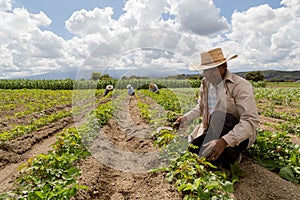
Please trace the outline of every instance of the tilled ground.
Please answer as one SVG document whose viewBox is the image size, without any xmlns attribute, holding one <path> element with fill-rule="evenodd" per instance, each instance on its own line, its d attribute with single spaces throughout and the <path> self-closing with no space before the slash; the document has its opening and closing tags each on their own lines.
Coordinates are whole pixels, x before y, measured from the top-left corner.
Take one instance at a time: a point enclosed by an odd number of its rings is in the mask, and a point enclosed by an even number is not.
<svg viewBox="0 0 300 200">
<path fill-rule="evenodd" d="M 181 199 L 182 198 L 173 186 L 168 183 L 164 180 L 163 174 L 159 173 L 152 174 L 150 173 L 130 173 L 117 170 L 103 164 L 93 157 L 90 157 L 79 164 L 83 172 L 79 182 L 90 187 L 88 191 L 80 191 L 77 195 L 75 199 L 111 199 L 113 200 L 124 199 Z M 276 174 L 255 163 L 250 159 L 245 157 L 240 167 L 246 172 L 246 176 L 240 179 L 240 183 L 236 183 L 234 195 L 238 200 L 273 200 L 284 199 L 293 200 L 300 199 L 300 186 L 283 179 Z M 122 121 L 122 126 L 111 119 L 108 125 L 103 131 L 116 144 L 126 149 L 134 152 L 143 151 L 149 151 L 153 150 L 152 142 L 147 139 L 136 138 L 127 140 L 132 136 L 125 134 L 133 131 L 126 125 L 126 121 Z M 139 126 L 150 128 L 139 116 L 139 112 L 136 108 L 136 100 L 131 97 L 129 113 L 131 119 Z"/>
<path fill-rule="evenodd" d="M 97 199 L 106 200 L 113 199 L 117 200 L 138 199 L 150 200 L 157 199 L 163 200 L 172 199 L 181 199 L 180 195 L 172 185 L 166 182 L 162 173 L 134 172 L 127 172 L 113 168 L 100 162 L 100 160 L 92 156 L 78 164 L 82 172 L 79 183 L 89 186 L 88 190 L 81 191 L 76 195 L 75 199 Z M 101 130 L 117 148 L 121 148 L 125 151 L 141 154 L 155 151 L 152 140 L 145 137 L 140 137 L 136 134 L 147 136 L 146 135 L 151 132 L 151 127 L 139 117 L 139 111 L 137 107 L 137 100 L 133 97 L 127 99 L 128 104 L 123 111 L 118 112 L 118 120 L 113 119 Z"/>
<path fill-rule="evenodd" d="M 36 155 L 43 153 L 47 153 L 51 148 L 51 144 L 55 142 L 55 134 L 59 132 L 63 129 L 71 126 L 73 123 L 72 117 L 68 117 L 62 119 L 57 122 L 44 127 L 27 135 L 22 136 L 8 142 L 2 143 L 0 150 L 0 193 L 6 192 L 12 188 L 14 180 L 16 179 L 18 166 L 26 162 L 30 158 Z"/>
<path fill-rule="evenodd" d="M 177 191 L 174 187 L 165 181 L 163 173 L 155 173 L 124 171 L 116 169 L 102 162 L 96 156 L 91 156 L 86 159 L 81 161 L 77 166 L 83 171 L 78 183 L 89 186 L 89 190 L 80 190 L 73 199 L 97 199 L 106 200 L 110 199 L 114 200 L 141 199 L 149 200 L 158 199 L 182 199 L 181 195 Z M 50 146 L 55 140 L 55 134 L 63 129 L 74 125 L 72 118 L 65 118 L 57 122 L 49 125 L 34 133 L 16 139 L 6 143 L 0 148 L 0 193 L 8 191 L 12 188 L 12 184 L 17 175 L 17 167 L 31 157 L 40 153 L 45 153 L 52 148 Z M 276 174 L 265 169 L 248 158 L 244 158 L 241 167 L 246 171 L 247 175 L 241 178 L 239 183 L 235 184 L 235 190 L 234 194 L 237 199 L 244 200 L 276 200 L 280 199 L 292 200 L 296 200 L 300 199 L 300 186 L 287 181 L 281 178 Z M 146 137 L 137 137 L 137 134 L 146 135 L 154 129 L 139 116 L 139 111 L 136 105 L 137 103 L 135 97 L 128 97 L 125 102 L 126 109 L 118 113 L 117 119 L 110 120 L 108 124 L 102 128 L 103 132 L 116 147 L 128 152 L 141 153 L 139 154 L 155 151 L 151 140 Z M 127 118 L 131 120 L 123 120 Z M 264 121 L 268 119 L 263 118 Z"/>
</svg>

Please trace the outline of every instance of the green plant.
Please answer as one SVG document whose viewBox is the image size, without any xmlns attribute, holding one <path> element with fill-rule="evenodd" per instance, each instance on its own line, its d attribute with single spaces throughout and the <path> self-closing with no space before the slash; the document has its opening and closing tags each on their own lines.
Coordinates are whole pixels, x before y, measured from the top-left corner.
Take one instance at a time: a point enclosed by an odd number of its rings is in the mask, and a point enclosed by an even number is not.
<svg viewBox="0 0 300 200">
<path fill-rule="evenodd" d="M 12 192 L 14 200 L 15 199 L 69 199 L 76 194 L 77 190 L 82 189 L 86 189 L 88 187 L 78 184 L 77 178 L 80 174 L 80 170 L 75 167 L 75 163 L 80 159 L 85 157 L 90 154 L 88 153 L 81 143 L 79 134 L 75 128 L 70 128 L 70 129 L 63 131 L 56 141 L 53 146 L 54 150 L 46 154 L 41 154 L 34 158 L 29 159 L 27 163 L 19 167 L 20 175 L 16 182 L 17 188 Z"/>
<path fill-rule="evenodd" d="M 272 171 L 278 172 L 280 176 L 288 180 L 293 182 L 300 183 L 300 150 L 299 145 L 294 144 L 290 142 L 290 138 L 288 137 L 286 132 L 280 132 L 274 133 L 267 131 L 259 130 L 258 138 L 255 143 L 252 147 L 248 149 L 248 152 L 254 157 L 255 161 Z"/>
<path fill-rule="evenodd" d="M 233 199 L 233 183 L 227 180 L 227 176 L 225 172 L 218 171 L 216 167 L 209 162 L 205 158 L 201 158 L 197 155 L 186 150 L 182 155 L 171 161 L 169 166 L 154 170 L 152 171 L 161 170 L 166 172 L 166 180 L 176 186 L 179 192 L 182 192 L 183 198 L 185 200 L 222 199 Z"/>
</svg>

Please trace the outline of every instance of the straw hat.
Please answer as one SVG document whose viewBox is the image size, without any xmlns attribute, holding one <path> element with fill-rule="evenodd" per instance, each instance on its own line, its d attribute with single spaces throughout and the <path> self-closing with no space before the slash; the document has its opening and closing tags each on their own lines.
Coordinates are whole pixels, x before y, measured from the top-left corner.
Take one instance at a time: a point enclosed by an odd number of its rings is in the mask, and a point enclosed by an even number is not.
<svg viewBox="0 0 300 200">
<path fill-rule="evenodd" d="M 107 85 L 106 88 L 108 90 L 113 90 L 113 85 Z"/>
<path fill-rule="evenodd" d="M 201 63 L 192 65 L 188 68 L 192 71 L 203 70 L 213 68 L 218 66 L 228 61 L 228 60 L 236 58 L 239 55 L 228 55 L 226 59 L 224 56 L 221 48 L 216 48 L 206 52 L 203 52 L 200 54 L 201 58 Z"/>
<path fill-rule="evenodd" d="M 127 87 L 128 90 L 131 86 L 131 84 L 128 84 Z"/>
</svg>

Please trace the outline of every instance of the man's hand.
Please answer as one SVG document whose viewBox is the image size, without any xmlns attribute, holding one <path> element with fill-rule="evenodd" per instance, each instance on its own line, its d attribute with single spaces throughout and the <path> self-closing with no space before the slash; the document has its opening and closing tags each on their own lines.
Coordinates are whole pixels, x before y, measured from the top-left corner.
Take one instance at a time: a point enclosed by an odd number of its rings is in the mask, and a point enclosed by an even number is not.
<svg viewBox="0 0 300 200">
<path fill-rule="evenodd" d="M 181 117 L 177 118 L 177 119 L 173 124 L 174 129 L 178 129 L 181 123 L 182 119 L 182 117 Z"/>
<path fill-rule="evenodd" d="M 223 139 L 221 138 L 217 140 L 213 140 L 209 143 L 202 145 L 206 147 L 206 148 L 202 154 L 202 156 L 206 157 L 209 160 L 217 160 L 222 153 L 226 147 L 227 146 L 227 142 Z"/>
</svg>

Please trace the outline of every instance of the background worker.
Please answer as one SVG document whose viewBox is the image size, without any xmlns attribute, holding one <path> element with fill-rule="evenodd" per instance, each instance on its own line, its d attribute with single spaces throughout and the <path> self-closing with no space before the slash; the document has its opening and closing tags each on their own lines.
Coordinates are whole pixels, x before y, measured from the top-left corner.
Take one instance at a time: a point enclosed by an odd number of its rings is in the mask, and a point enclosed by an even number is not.
<svg viewBox="0 0 300 200">
<path fill-rule="evenodd" d="M 128 95 L 133 96 L 135 95 L 135 91 L 131 84 L 128 84 L 127 87 L 128 91 Z"/>
<path fill-rule="evenodd" d="M 149 89 L 150 91 L 155 93 L 159 93 L 159 90 L 157 85 L 153 83 L 150 83 L 149 85 Z"/>
<path fill-rule="evenodd" d="M 113 91 L 114 88 L 113 85 L 107 85 L 105 91 L 104 92 L 104 96 L 106 96 L 109 92 Z"/>
</svg>

